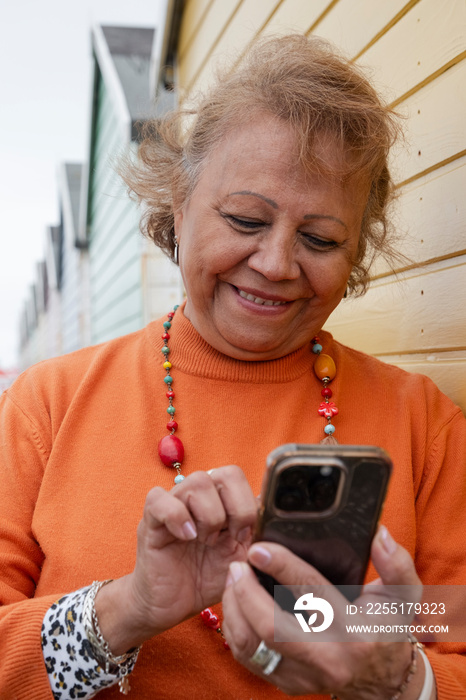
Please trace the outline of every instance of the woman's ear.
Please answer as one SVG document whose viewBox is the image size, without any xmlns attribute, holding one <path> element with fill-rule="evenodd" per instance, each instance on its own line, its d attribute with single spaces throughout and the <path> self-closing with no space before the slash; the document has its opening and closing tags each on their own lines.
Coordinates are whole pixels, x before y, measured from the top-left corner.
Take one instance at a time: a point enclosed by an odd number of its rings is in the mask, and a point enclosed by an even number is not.
<svg viewBox="0 0 466 700">
<path fill-rule="evenodd" d="M 183 226 L 183 209 L 181 206 L 174 214 L 174 241 L 175 245 L 173 255 L 173 260 L 177 266 L 179 264 L 179 245 L 181 237 Z"/>
<path fill-rule="evenodd" d="M 175 211 L 174 216 L 174 229 L 175 239 L 179 245 L 182 228 L 183 220 L 183 208 L 180 208 Z"/>
<path fill-rule="evenodd" d="M 174 187 L 172 189 L 172 201 L 174 216 L 174 232 L 175 238 L 179 244 L 179 242 L 183 226 L 184 212 L 185 201 L 181 196 L 180 190 Z"/>
<path fill-rule="evenodd" d="M 180 189 L 175 182 L 172 182 L 171 192 L 172 198 L 172 204 L 174 216 L 174 235 L 177 242 L 179 243 L 179 238 L 182 227 L 183 217 L 184 199 L 180 190 Z"/>
</svg>

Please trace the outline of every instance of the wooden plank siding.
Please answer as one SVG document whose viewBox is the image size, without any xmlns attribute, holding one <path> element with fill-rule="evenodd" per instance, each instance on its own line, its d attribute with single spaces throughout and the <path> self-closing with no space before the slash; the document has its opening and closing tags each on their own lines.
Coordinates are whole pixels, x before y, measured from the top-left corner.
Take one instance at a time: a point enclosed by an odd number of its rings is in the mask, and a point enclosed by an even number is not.
<svg viewBox="0 0 466 700">
<path fill-rule="evenodd" d="M 466 155 L 413 181 L 400 189 L 399 197 L 394 207 L 394 216 L 397 232 L 400 236 L 400 249 L 407 259 L 404 268 L 423 266 L 437 261 L 466 253 L 466 201 L 464 196 L 466 177 Z M 375 279 L 392 273 L 384 259 L 378 258 L 373 267 L 373 275 Z M 429 231 L 436 232 L 428 236 Z"/>
<path fill-rule="evenodd" d="M 138 329 L 143 326 L 141 258 L 141 242 L 138 234 L 139 214 L 135 205 L 126 195 L 123 184 L 115 172 L 113 163 L 121 148 L 121 138 L 116 111 L 102 78 L 99 87 L 94 149 L 91 173 L 90 206 L 90 241 L 91 337 L 92 343 L 98 343 Z"/>
<path fill-rule="evenodd" d="M 295 31 L 322 36 L 334 42 L 344 54 L 368 70 L 379 91 L 404 117 L 406 139 L 395 148 L 391 161 L 399 196 L 394 208 L 394 221 L 400 240 L 399 249 L 407 257 L 393 272 L 383 260 L 374 265 L 372 286 L 364 298 L 347 300 L 333 314 L 326 326 L 340 341 L 410 370 L 427 374 L 466 411 L 466 205 L 465 200 L 466 160 L 466 4 L 461 0 L 439 3 L 435 0 L 299 0 L 188 0 L 182 22 L 179 45 L 181 94 L 187 104 L 192 95 L 209 87 L 218 64 L 236 64 L 249 45 L 260 36 Z"/>
<path fill-rule="evenodd" d="M 314 0 L 310 2 L 307 0 L 285 0 L 280 3 L 275 3 L 275 11 L 267 24 L 263 29 L 263 33 L 279 34 L 291 32 L 307 33 L 329 10 L 333 4 L 327 0 Z"/>
<path fill-rule="evenodd" d="M 165 254 L 150 241 L 144 239 L 143 244 L 142 268 L 143 286 L 146 291 L 144 309 L 146 322 L 159 318 L 175 305 L 180 303 L 183 298 L 183 287 L 180 276 L 179 268 L 170 261 Z"/>
<path fill-rule="evenodd" d="M 183 24 L 178 43 L 179 58 L 182 62 L 193 39 L 197 36 L 200 25 L 203 23 L 205 15 L 208 11 L 214 0 L 200 0 L 197 2 L 187 2 L 183 18 Z"/>
<path fill-rule="evenodd" d="M 306 34 L 314 33 L 333 42 L 344 53 L 353 59 L 365 50 L 376 39 L 382 36 L 400 20 L 418 0 L 391 0 L 387 2 L 380 0 L 339 0 L 339 2 L 329 4 L 326 12 L 316 19 L 312 26 L 306 30 Z"/>
<path fill-rule="evenodd" d="M 383 92 L 388 87 L 387 97 L 395 101 L 406 98 L 411 92 L 416 92 L 425 84 L 434 80 L 449 67 L 463 59 L 466 46 L 466 7 L 463 0 L 450 0 L 446 3 L 440 3 L 436 0 L 423 0 L 417 2 L 397 23 L 374 44 L 370 46 L 359 55 L 358 62 L 369 66 L 378 89 Z M 386 61 L 389 54 L 391 61 Z"/>
</svg>

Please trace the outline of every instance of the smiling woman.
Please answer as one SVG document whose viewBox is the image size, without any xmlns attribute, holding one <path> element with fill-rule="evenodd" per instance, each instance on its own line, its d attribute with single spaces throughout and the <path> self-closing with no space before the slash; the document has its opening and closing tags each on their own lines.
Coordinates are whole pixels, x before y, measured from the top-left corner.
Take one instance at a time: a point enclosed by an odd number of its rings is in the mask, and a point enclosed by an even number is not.
<svg viewBox="0 0 466 700">
<path fill-rule="evenodd" d="M 174 252 L 173 213 L 189 199 L 213 151 L 242 125 L 246 130 L 259 115 L 263 119 L 264 147 L 271 143 L 266 120 L 278 120 L 289 134 L 293 147 L 288 165 L 292 168 L 299 163 L 303 172 L 312 176 L 335 175 L 343 181 L 355 174 L 367 183 L 366 202 L 359 243 L 349 281 L 349 289 L 363 293 L 368 283 L 368 268 L 375 254 L 381 254 L 390 259 L 397 254 L 390 242 L 387 211 L 392 195 L 392 183 L 387 164 L 387 154 L 400 132 L 395 116 L 382 102 L 361 71 L 336 54 L 334 48 L 322 40 L 294 35 L 261 42 L 246 55 L 238 69 L 220 76 L 215 89 L 199 101 L 192 123 L 193 112 L 180 110 L 164 121 L 146 125 L 146 138 L 140 150 L 140 162 L 123 169 L 123 174 L 132 192 L 149 206 L 141 224 L 142 230 L 170 255 Z M 233 157 L 241 157 L 238 149 Z M 247 160 L 248 154 L 246 150 L 242 155 Z M 186 128 L 186 118 L 191 120 Z"/>
<path fill-rule="evenodd" d="M 139 332 L 41 364 L 24 373 L 0 399 L 0 697 L 10 700 L 118 697 L 118 688 L 140 700 L 192 698 L 196 700 L 280 700 L 284 694 L 322 700 L 336 693 L 341 700 L 456 700 L 466 697 L 466 644 L 446 648 L 430 638 L 426 655 L 407 635 L 397 642 L 383 637 L 371 642 L 357 633 L 352 643 L 275 643 L 274 600 L 256 578 L 253 566 L 281 583 L 330 585 L 320 571 L 276 543 L 251 543 L 266 456 L 282 443 L 337 443 L 379 446 L 391 455 L 394 471 L 383 512 L 383 525 L 374 538 L 366 581 L 381 580 L 380 598 L 389 610 L 397 585 L 466 583 L 466 423 L 460 411 L 425 377 L 412 375 L 342 345 L 321 328 L 346 292 L 364 292 L 371 258 L 377 251 L 389 254 L 387 212 L 392 190 L 386 157 L 396 131 L 393 118 L 362 74 L 321 42 L 292 35 L 260 43 L 237 70 L 222 77 L 185 126 L 183 111 L 150 126 L 138 160 L 126 170 L 127 182 L 145 207 L 142 230 L 181 266 L 187 302 Z M 345 600 L 337 589 L 328 589 L 336 606 L 335 624 L 341 626 Z M 360 548 L 359 512 L 364 503 L 354 502 L 353 548 Z M 367 470 L 358 493 L 371 493 Z M 372 594 L 365 590 L 360 605 Z"/>
<path fill-rule="evenodd" d="M 187 295 L 185 314 L 208 343 L 229 356 L 247 360 L 270 360 L 287 355 L 310 341 L 343 297 L 358 250 L 358 245 L 369 188 L 367 180 L 356 175 L 343 178 L 338 174 L 338 164 L 342 161 L 341 145 L 329 137 L 316 139 L 314 147 L 322 159 L 325 150 L 326 162 L 333 174 L 322 175 L 318 170 L 307 172 L 300 161 L 293 129 L 282 120 L 259 111 L 247 124 L 231 132 L 211 153 L 188 201 L 176 211 L 174 222 L 175 235 L 179 248 L 179 261 Z"/>
</svg>

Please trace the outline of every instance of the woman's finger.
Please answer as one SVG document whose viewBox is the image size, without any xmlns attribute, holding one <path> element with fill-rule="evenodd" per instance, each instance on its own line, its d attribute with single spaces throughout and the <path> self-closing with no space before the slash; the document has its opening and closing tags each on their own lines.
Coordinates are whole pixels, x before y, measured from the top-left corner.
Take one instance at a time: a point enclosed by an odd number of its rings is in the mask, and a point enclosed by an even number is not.
<svg viewBox="0 0 466 700">
<path fill-rule="evenodd" d="M 250 566 L 245 562 L 232 562 L 230 569 L 223 597 L 224 629 L 229 644 L 236 658 L 244 664 L 249 665 L 249 660 L 262 639 L 267 645 L 272 648 L 274 635 L 274 602 L 260 585 Z"/>
<path fill-rule="evenodd" d="M 282 659 L 274 671 L 267 679 L 285 692 L 291 694 L 303 694 L 319 692 L 325 688 L 332 671 L 335 667 L 336 646 L 327 644 L 319 645 L 290 642 L 283 644 L 275 641 L 275 629 L 286 630 L 286 636 L 291 637 L 290 632 L 294 618 L 280 609 L 259 583 L 251 567 L 246 562 L 233 562 L 230 566 L 230 571 L 223 597 L 224 622 L 222 626 L 229 644 L 236 658 L 256 675 L 263 676 L 263 669 L 250 660 L 262 640 L 269 649 L 274 649 L 282 655 Z M 314 651 L 316 655 L 316 660 L 312 655 Z"/>
<path fill-rule="evenodd" d="M 418 576 L 412 559 L 408 552 L 400 545 L 395 542 L 385 526 L 381 525 L 372 543 L 371 556 L 375 567 L 384 585 L 407 585 L 420 586 L 421 582 Z"/>
<path fill-rule="evenodd" d="M 246 621 L 253 634 L 248 647 L 243 649 L 242 661 L 246 663 L 255 651 L 254 641 L 262 640 L 270 647 L 275 647 L 275 631 L 276 627 L 289 638 L 290 623 L 293 626 L 293 618 L 274 603 L 273 599 L 261 585 L 250 566 L 245 562 L 232 562 L 224 594 L 224 601 L 229 599 L 230 594 L 235 596 L 237 611 Z M 284 645 L 277 644 L 283 655 L 295 654 L 297 645 L 288 642 L 285 653 L 281 647 Z M 236 618 L 233 619 L 236 629 Z"/>
<path fill-rule="evenodd" d="M 257 636 L 244 615 L 237 598 L 232 585 L 233 582 L 231 570 L 227 578 L 227 582 L 222 601 L 224 619 L 222 625 L 222 630 L 226 638 L 234 656 L 240 661 L 246 660 L 252 655 L 253 651 L 258 645 L 260 640 Z M 234 562 L 233 572 L 239 571 L 242 576 L 242 572 L 237 568 L 243 566 L 238 562 Z"/>
<path fill-rule="evenodd" d="M 141 523 L 141 536 L 147 536 L 151 546 L 158 548 L 164 546 L 174 538 L 188 541 L 197 537 L 200 542 L 213 545 L 220 531 L 228 529 L 233 538 L 243 543 L 248 542 L 256 515 L 256 503 L 244 474 L 238 467 L 230 466 L 214 470 L 209 474 L 202 472 L 196 472 L 190 475 L 181 483 L 168 492 L 158 486 L 151 490 L 146 499 L 143 519 Z"/>
<path fill-rule="evenodd" d="M 248 552 L 248 559 L 251 564 L 265 573 L 276 579 L 280 584 L 297 586 L 302 585 L 314 586 L 315 585 L 329 585 L 328 580 L 316 569 L 285 547 L 276 543 L 266 542 L 257 542 L 252 545 Z"/>
<path fill-rule="evenodd" d="M 147 495 L 142 519 L 139 525 L 138 534 L 140 542 L 144 541 L 151 547 L 159 549 L 175 539 L 188 541 L 197 538 L 196 526 L 188 509 L 184 503 L 160 487 L 155 487 Z"/>
<path fill-rule="evenodd" d="M 209 475 L 214 483 L 228 518 L 228 528 L 232 538 L 244 543 L 250 540 L 257 513 L 257 503 L 243 471 L 235 465 L 230 465 L 208 471 Z"/>
<path fill-rule="evenodd" d="M 213 545 L 218 533 L 228 527 L 228 516 L 217 488 L 211 476 L 204 472 L 194 472 L 178 485 L 174 487 L 170 493 L 185 505 L 194 521 L 199 541 L 209 545 Z"/>
</svg>

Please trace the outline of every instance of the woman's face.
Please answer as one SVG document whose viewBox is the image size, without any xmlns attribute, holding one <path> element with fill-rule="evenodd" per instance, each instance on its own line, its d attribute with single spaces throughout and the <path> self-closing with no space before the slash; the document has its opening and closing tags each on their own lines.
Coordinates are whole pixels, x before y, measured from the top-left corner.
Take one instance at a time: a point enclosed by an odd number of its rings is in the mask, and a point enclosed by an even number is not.
<svg viewBox="0 0 466 700">
<path fill-rule="evenodd" d="M 204 339 L 222 353 L 242 360 L 268 360 L 284 356 L 309 342 L 320 330 L 330 314 L 342 299 L 357 251 L 360 230 L 368 193 L 368 182 L 355 177 L 344 182 L 334 176 L 308 175 L 298 163 L 297 149 L 291 128 L 269 115 L 260 117 L 226 137 L 212 152 L 190 199 L 175 215 L 175 232 L 179 245 L 180 267 L 187 294 L 186 315 Z M 341 162 L 342 153 L 331 139 L 322 137 L 315 146 L 330 165 Z"/>
</svg>

